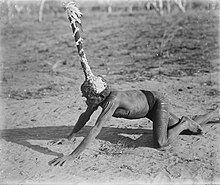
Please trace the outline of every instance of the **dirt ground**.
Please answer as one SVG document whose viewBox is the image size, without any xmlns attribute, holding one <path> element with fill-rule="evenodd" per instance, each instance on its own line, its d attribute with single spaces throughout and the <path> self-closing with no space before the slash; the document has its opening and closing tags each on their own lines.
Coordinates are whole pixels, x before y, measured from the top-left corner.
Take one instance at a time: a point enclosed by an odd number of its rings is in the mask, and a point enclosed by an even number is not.
<svg viewBox="0 0 220 185">
<path fill-rule="evenodd" d="M 152 142 L 152 122 L 146 119 L 130 120 L 112 118 L 104 127 L 90 148 L 85 151 L 79 158 L 63 167 L 50 167 L 48 162 L 60 155 L 70 153 L 82 140 L 94 124 L 100 109 L 92 117 L 88 124 L 77 134 L 76 143 L 52 146 L 48 142 L 68 135 L 80 115 L 86 108 L 85 100 L 81 96 L 80 87 L 84 78 L 68 21 L 64 12 L 57 15 L 46 14 L 42 23 L 38 23 L 36 15 L 15 17 L 11 26 L 1 18 L 1 113 L 0 180 L 3 184 L 66 184 L 144 184 L 148 183 L 173 184 L 177 183 L 186 184 L 218 184 L 220 177 L 219 143 L 220 131 L 219 120 L 204 126 L 205 135 L 180 135 L 177 141 L 164 150 L 154 149 Z M 103 75 L 112 86 L 118 89 L 143 89 L 160 91 L 168 98 L 174 113 L 179 116 L 186 115 L 192 116 L 205 113 L 219 103 L 220 92 L 219 87 L 219 56 L 218 35 L 219 17 L 218 13 L 206 10 L 195 10 L 186 14 L 178 13 L 161 17 L 152 12 L 135 12 L 131 16 L 127 13 L 116 13 L 109 15 L 104 12 L 86 11 L 82 20 L 84 45 L 88 60 L 94 73 Z"/>
</svg>

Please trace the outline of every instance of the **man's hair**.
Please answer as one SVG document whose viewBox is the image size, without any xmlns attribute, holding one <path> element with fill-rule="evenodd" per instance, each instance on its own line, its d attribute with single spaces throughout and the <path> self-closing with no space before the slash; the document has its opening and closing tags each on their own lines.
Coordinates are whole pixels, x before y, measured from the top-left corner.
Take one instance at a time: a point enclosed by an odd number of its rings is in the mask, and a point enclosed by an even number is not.
<svg viewBox="0 0 220 185">
<path fill-rule="evenodd" d="M 81 85 L 81 91 L 82 91 L 84 96 L 86 97 L 88 101 L 87 101 L 88 103 L 91 98 L 94 105 L 95 106 L 99 105 L 102 102 L 107 98 L 110 92 L 110 87 L 107 85 L 105 89 L 100 93 L 95 93 L 93 89 L 91 87 L 91 82 L 87 81 L 83 81 L 85 82 Z"/>
</svg>

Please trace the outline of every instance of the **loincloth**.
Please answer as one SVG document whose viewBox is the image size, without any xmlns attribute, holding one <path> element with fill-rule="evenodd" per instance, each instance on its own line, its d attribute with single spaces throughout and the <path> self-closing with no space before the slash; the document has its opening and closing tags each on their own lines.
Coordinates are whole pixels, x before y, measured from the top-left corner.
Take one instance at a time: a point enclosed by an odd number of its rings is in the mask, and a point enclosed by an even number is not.
<svg viewBox="0 0 220 185">
<path fill-rule="evenodd" d="M 151 111 L 155 104 L 156 99 L 155 98 L 154 94 L 150 91 L 143 90 L 139 90 L 144 93 L 147 99 L 149 107 L 149 111 Z"/>
</svg>

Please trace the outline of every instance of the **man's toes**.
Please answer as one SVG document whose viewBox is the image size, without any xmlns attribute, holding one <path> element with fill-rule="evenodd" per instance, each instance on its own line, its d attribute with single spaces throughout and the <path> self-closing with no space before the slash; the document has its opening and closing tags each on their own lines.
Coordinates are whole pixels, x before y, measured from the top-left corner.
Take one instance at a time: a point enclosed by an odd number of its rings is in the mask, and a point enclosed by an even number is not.
<svg viewBox="0 0 220 185">
<path fill-rule="evenodd" d="M 187 121 L 188 120 L 186 116 L 182 116 L 180 120 L 181 123 L 182 121 L 182 123 Z"/>
<path fill-rule="evenodd" d="M 198 134 L 202 134 L 203 133 L 203 129 L 202 128 L 198 128 L 197 133 Z"/>
<path fill-rule="evenodd" d="M 195 123 L 196 124 L 192 126 L 194 127 L 191 127 L 190 131 L 196 134 L 202 134 L 203 133 L 203 129 L 199 124 Z"/>
<path fill-rule="evenodd" d="M 203 134 L 204 132 L 203 128 L 199 125 L 198 126 L 198 132 L 197 130 L 198 134 Z"/>
<path fill-rule="evenodd" d="M 191 132 L 195 133 L 199 133 L 203 130 L 201 126 L 195 122 L 190 122 L 192 121 L 188 122 L 189 126 L 188 124 L 188 128 Z"/>
</svg>

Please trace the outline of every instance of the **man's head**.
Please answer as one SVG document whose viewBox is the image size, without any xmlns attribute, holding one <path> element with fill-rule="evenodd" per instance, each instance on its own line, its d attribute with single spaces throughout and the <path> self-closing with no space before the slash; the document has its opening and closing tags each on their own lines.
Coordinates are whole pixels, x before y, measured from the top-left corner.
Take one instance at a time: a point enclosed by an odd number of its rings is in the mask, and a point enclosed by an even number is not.
<svg viewBox="0 0 220 185">
<path fill-rule="evenodd" d="M 90 81 L 84 81 L 84 82 L 81 86 L 81 90 L 83 95 L 82 96 L 87 98 L 86 103 L 88 105 L 97 106 L 106 99 L 107 95 L 108 96 L 110 92 L 110 87 L 107 85 L 105 89 L 102 92 L 98 93 L 97 93 L 93 90 L 92 85 Z"/>
</svg>

